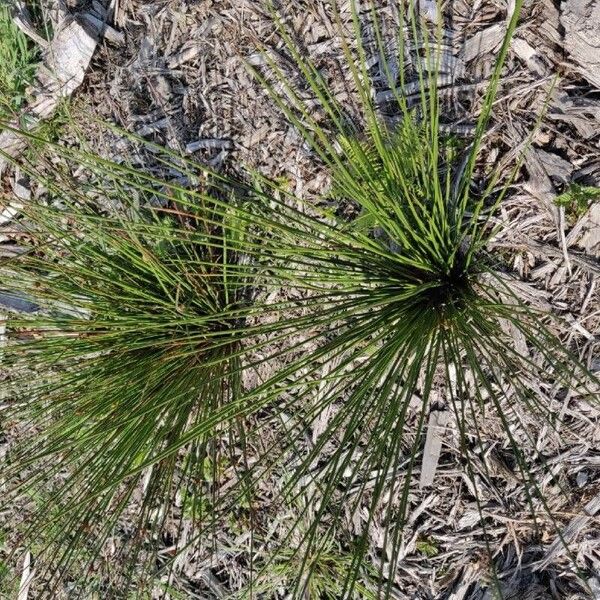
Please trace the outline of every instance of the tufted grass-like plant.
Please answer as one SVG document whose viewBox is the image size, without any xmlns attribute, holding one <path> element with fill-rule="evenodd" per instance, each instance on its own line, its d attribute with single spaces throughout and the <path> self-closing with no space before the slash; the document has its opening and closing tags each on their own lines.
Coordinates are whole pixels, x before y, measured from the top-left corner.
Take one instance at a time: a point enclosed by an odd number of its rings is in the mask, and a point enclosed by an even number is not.
<svg viewBox="0 0 600 600">
<path fill-rule="evenodd" d="M 13 399 L 2 421 L 24 423 L 23 441 L 2 470 L 7 481 L 17 482 L 14 492 L 42 492 L 42 511 L 33 519 L 31 532 L 48 531 L 47 544 L 62 569 L 79 558 L 84 547 L 93 560 L 133 496 L 143 489 L 143 500 L 137 505 L 138 513 L 130 516 L 139 531 L 160 530 L 178 491 L 206 478 L 206 459 L 217 455 L 217 447 L 210 441 L 222 431 L 218 422 L 206 435 L 195 435 L 186 447 L 185 461 L 175 453 L 159 456 L 183 438 L 189 430 L 210 420 L 212 412 L 239 395 L 238 338 L 231 335 L 236 311 L 245 303 L 245 273 L 236 272 L 237 252 L 223 243 L 244 233 L 227 231 L 235 221 L 213 214 L 210 203 L 198 201 L 197 210 L 171 216 L 178 210 L 133 203 L 124 196 L 118 210 L 100 211 L 86 203 L 86 193 L 61 176 L 46 183 L 60 207 L 37 205 L 23 209 L 29 243 L 25 254 L 3 265 L 3 286 L 27 299 L 32 314 L 13 315 L 1 362 L 10 374 L 6 393 Z M 109 172 L 104 172 L 103 199 L 125 193 L 126 187 L 111 180 Z M 143 535 L 133 536 L 123 553 L 136 556 L 142 551 Z M 195 499 L 190 493 L 180 506 L 183 512 Z M 130 184 L 137 194 L 143 193 L 141 182 Z M 192 511 L 192 520 L 206 518 Z"/>
<path fill-rule="evenodd" d="M 26 87 L 33 81 L 35 73 L 35 63 L 38 57 L 38 53 L 31 45 L 24 33 L 16 26 L 12 19 L 11 8 L 3 3 L 0 7 L 0 116 L 10 115 L 24 103 Z"/>
<path fill-rule="evenodd" d="M 11 376 L 2 421 L 22 424 L 24 441 L 16 444 L 1 471 L 12 502 L 28 490 L 43 490 L 48 508 L 32 516 L 32 531 L 51 532 L 39 563 L 48 565 L 48 590 L 85 557 L 90 568 L 118 527 L 130 527 L 118 555 L 127 576 L 103 593 L 116 598 L 128 588 L 140 590 L 145 575 L 177 568 L 177 559 L 158 561 L 156 554 L 168 529 L 174 555 L 205 543 L 224 515 L 234 514 L 242 503 L 253 515 L 261 506 L 265 482 L 272 486 L 272 502 L 299 506 L 287 532 L 270 541 L 258 525 L 251 527 L 255 544 L 273 552 L 273 559 L 257 561 L 256 582 L 285 565 L 286 597 L 303 598 L 310 589 L 312 571 L 334 566 L 338 598 L 389 597 L 394 587 L 393 567 L 401 555 L 428 413 L 439 402 L 452 414 L 468 479 L 477 477 L 472 457 L 485 449 L 480 424 L 487 413 L 499 419 L 532 515 L 552 518 L 528 460 L 535 442 L 529 429 L 519 424 L 516 405 L 551 427 L 558 422 L 548 399 L 535 391 L 539 380 L 592 397 L 598 382 L 553 332 L 553 317 L 522 300 L 505 264 L 486 248 L 495 231 L 491 217 L 507 192 L 511 176 L 492 172 L 483 190 L 473 191 L 478 156 L 521 3 L 517 1 L 472 137 L 465 145 L 444 133 L 435 69 L 417 68 L 421 94 L 415 107 L 405 100 L 404 76 L 383 59 L 384 72 L 402 118 L 395 128 L 383 123 L 371 93 L 362 19 L 368 17 L 380 57 L 387 56 L 376 13 L 352 2 L 350 13 L 335 12 L 344 54 L 363 110 L 360 120 L 348 118 L 315 65 L 303 55 L 274 9 L 272 14 L 282 46 L 302 75 L 324 118 L 318 118 L 265 48 L 263 68 L 255 74 L 331 175 L 332 185 L 316 203 L 295 196 L 286 185 L 253 173 L 248 183 L 237 182 L 155 147 L 164 166 L 186 174 L 190 185 L 158 178 L 124 162 L 117 164 L 90 153 L 50 144 L 63 158 L 92 172 L 85 184 L 60 171 L 42 177 L 36 165 L 21 166 L 49 190 L 50 202 L 31 204 L 24 214 L 31 246 L 23 256 L 2 263 L 3 286 L 37 303 L 38 313 L 11 317 L 1 359 Z M 400 39 L 427 36 L 417 16 L 400 2 Z M 376 515 L 384 526 L 385 559 L 374 560 L 369 532 Z M 218 457 L 226 453 L 233 467 L 225 490 L 219 489 Z M 356 218 L 341 218 L 331 207 L 331 197 L 356 207 Z M 360 532 L 349 533 L 347 522 L 360 514 Z M 364 562 L 371 562 L 378 574 L 364 581 Z M 344 560 L 331 561 L 334 547 L 344 547 Z M 501 596 L 501 584 L 491 571 L 490 586 Z M 427 42 L 425 64 L 438 60 Z M 487 526 L 480 497 L 476 497 L 484 531 Z"/>
</svg>

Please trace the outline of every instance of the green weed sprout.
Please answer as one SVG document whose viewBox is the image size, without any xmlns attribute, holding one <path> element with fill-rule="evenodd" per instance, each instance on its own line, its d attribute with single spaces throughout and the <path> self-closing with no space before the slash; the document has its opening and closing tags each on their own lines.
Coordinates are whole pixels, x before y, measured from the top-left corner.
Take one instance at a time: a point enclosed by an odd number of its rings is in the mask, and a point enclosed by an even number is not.
<svg viewBox="0 0 600 600">
<path fill-rule="evenodd" d="M 586 186 L 578 184 L 570 184 L 564 192 L 555 198 L 554 202 L 556 206 L 564 208 L 569 219 L 575 221 L 587 211 L 593 203 L 600 200 L 600 188 L 592 186 Z"/>
<path fill-rule="evenodd" d="M 19 109 L 25 100 L 26 87 L 31 83 L 35 74 L 35 64 L 37 60 L 37 52 L 12 20 L 10 6 L 0 5 L 0 116 L 5 116 Z"/>
</svg>

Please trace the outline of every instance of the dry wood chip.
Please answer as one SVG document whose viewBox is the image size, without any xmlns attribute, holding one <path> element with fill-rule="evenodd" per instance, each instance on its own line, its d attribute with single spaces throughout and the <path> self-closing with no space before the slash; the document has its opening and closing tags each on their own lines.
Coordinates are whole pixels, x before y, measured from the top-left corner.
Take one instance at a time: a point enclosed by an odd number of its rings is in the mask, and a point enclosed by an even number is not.
<svg viewBox="0 0 600 600">
<path fill-rule="evenodd" d="M 212 150 L 216 149 L 221 150 L 231 150 L 233 147 L 233 141 L 226 139 L 219 139 L 214 138 L 210 139 L 203 139 L 192 142 L 187 144 L 185 149 L 186 153 L 191 153 L 195 152 L 200 149 L 208 149 Z"/>
<path fill-rule="evenodd" d="M 442 411 L 432 411 L 429 416 L 426 439 L 423 454 L 423 459 L 419 484 L 420 489 L 433 485 L 441 451 L 444 432 L 450 420 L 451 412 L 444 410 Z"/>
<path fill-rule="evenodd" d="M 183 49 L 177 54 L 169 58 L 167 62 L 168 67 L 172 69 L 176 68 L 180 66 L 185 63 L 192 61 L 197 58 L 201 52 L 201 48 L 198 42 L 194 42 L 188 47 Z"/>
<path fill-rule="evenodd" d="M 535 23 L 537 37 L 545 44 L 550 44 L 563 45 L 562 35 L 559 31 L 560 27 L 560 21 L 559 12 L 555 4 L 554 0 L 537 0 L 533 3 L 537 13 L 537 17 Z"/>
<path fill-rule="evenodd" d="M 567 0 L 564 4 L 561 19 L 561 23 L 565 29 L 565 36 L 564 40 L 565 48 L 581 74 L 595 87 L 600 88 L 600 3 L 596 0 Z"/>
<path fill-rule="evenodd" d="M 591 577 L 593 578 L 588 579 L 587 583 L 593 595 L 593 600 L 600 600 L 600 579 L 596 577 Z"/>
<path fill-rule="evenodd" d="M 20 170 L 16 167 L 12 183 L 14 198 L 9 201 L 8 205 L 4 206 L 0 212 L 0 225 L 4 225 L 12 221 L 22 208 L 23 204 L 21 201 L 28 201 L 31 196 L 31 191 L 27 186 L 25 180 L 22 180 L 20 176 Z"/>
<path fill-rule="evenodd" d="M 13 5 L 13 22 L 21 31 L 42 48 L 46 48 L 48 45 L 48 41 L 38 34 L 33 24 L 30 12 L 26 4 L 21 0 L 16 0 Z"/>
<path fill-rule="evenodd" d="M 479 57 L 494 51 L 501 43 L 505 34 L 506 28 L 503 23 L 497 23 L 479 32 L 474 36 L 465 42 L 463 60 L 467 63 L 472 61 Z"/>
<path fill-rule="evenodd" d="M 576 102 L 565 93 L 557 93 L 554 98 L 551 108 L 548 113 L 548 118 L 557 121 L 562 121 L 570 123 L 574 126 L 581 137 L 586 140 L 590 139 L 597 135 L 600 124 L 600 103 L 595 101 L 578 98 Z"/>
<path fill-rule="evenodd" d="M 582 226 L 583 233 L 577 242 L 577 245 L 585 250 L 587 254 L 598 256 L 600 256 L 600 204 L 593 204 L 585 218 L 585 220 Z"/>
<path fill-rule="evenodd" d="M 536 154 L 544 168 L 548 176 L 553 177 L 566 184 L 570 180 L 573 170 L 573 165 L 556 154 L 537 149 Z"/>
<path fill-rule="evenodd" d="M 123 46 L 125 43 L 125 35 L 121 32 L 118 31 L 106 23 L 104 19 L 93 14 L 89 13 L 83 15 L 82 19 L 92 27 L 94 31 L 99 31 L 105 40 L 118 46 Z"/>
<path fill-rule="evenodd" d="M 536 570 L 543 570 L 566 551 L 564 544 L 572 542 L 588 524 L 593 516 L 600 512 L 600 494 L 588 502 L 583 509 L 583 514 L 572 519 L 562 532 L 562 536 L 555 539 L 546 552 L 544 557 L 535 567 Z"/>
<path fill-rule="evenodd" d="M 438 12 L 438 6 L 435 0 L 418 0 L 418 6 L 419 14 L 423 17 L 432 22 L 437 23 L 439 17 Z"/>
<path fill-rule="evenodd" d="M 546 75 L 548 71 L 535 48 L 532 47 L 528 42 L 521 38 L 514 38 L 512 44 L 512 48 L 515 53 L 527 66 L 532 73 L 538 76 L 542 76 Z"/>
<path fill-rule="evenodd" d="M 478 570 L 472 565 L 467 565 L 463 571 L 460 578 L 453 591 L 448 598 L 448 600 L 464 600 L 469 589 L 474 581 L 478 578 L 479 574 Z"/>
<path fill-rule="evenodd" d="M 535 149 L 528 149 L 526 156 L 525 165 L 529 175 L 529 179 L 524 185 L 524 189 L 529 192 L 535 197 L 541 200 L 550 212 L 554 213 L 556 208 L 553 202 L 555 195 L 554 187 L 548 175 L 540 157 Z"/>
<path fill-rule="evenodd" d="M 17 600 L 28 600 L 29 590 L 35 572 L 31 568 L 31 556 L 30 552 L 27 552 L 24 559 L 23 569 L 18 592 Z"/>
</svg>

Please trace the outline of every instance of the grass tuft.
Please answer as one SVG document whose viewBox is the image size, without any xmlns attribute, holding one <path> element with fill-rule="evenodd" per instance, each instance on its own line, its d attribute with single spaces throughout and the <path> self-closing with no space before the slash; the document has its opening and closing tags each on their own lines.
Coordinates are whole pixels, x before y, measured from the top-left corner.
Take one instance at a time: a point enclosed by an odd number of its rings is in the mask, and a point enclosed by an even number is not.
<svg viewBox="0 0 600 600">
<path fill-rule="evenodd" d="M 1 3 L 0 8 L 0 117 L 12 114 L 22 106 L 26 99 L 26 88 L 33 82 L 38 54 L 26 37 L 13 22 L 10 7 Z"/>
</svg>

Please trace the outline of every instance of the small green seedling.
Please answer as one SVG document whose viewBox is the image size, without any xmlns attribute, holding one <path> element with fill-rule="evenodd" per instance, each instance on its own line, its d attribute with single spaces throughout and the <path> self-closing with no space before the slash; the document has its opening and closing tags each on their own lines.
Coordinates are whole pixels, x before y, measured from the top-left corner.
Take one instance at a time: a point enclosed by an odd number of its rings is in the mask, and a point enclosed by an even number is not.
<svg viewBox="0 0 600 600">
<path fill-rule="evenodd" d="M 430 558 L 437 556 L 440 552 L 440 550 L 436 544 L 435 540 L 431 537 L 427 537 L 419 540 L 416 544 L 416 550 L 425 557 Z"/>
<path fill-rule="evenodd" d="M 600 188 L 593 186 L 585 186 L 577 184 L 571 184 L 561 195 L 557 196 L 554 202 L 556 206 L 564 208 L 569 221 L 574 221 L 581 217 L 590 207 L 593 203 L 600 200 Z"/>
</svg>

